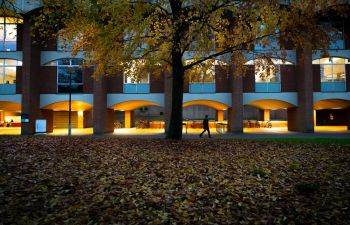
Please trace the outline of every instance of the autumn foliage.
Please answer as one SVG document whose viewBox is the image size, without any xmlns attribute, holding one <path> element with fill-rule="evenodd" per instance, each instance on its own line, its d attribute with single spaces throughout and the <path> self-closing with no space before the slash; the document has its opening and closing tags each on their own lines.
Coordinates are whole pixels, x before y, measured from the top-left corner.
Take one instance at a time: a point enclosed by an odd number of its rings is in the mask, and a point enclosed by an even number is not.
<svg viewBox="0 0 350 225">
<path fill-rule="evenodd" d="M 167 141 L 158 139 L 88 138 L 73 138 L 70 146 L 65 138 L 57 137 L 2 137 L 0 141 L 0 224 L 240 224 L 350 224 L 350 156 L 349 145 L 339 145 L 268 143 L 260 141 L 200 140 Z"/>
</svg>

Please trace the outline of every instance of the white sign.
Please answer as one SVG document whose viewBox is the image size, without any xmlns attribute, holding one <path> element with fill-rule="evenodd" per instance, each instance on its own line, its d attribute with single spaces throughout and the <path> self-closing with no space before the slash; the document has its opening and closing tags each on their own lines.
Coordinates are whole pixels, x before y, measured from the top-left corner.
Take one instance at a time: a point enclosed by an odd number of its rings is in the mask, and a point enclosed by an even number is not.
<svg viewBox="0 0 350 225">
<path fill-rule="evenodd" d="M 46 131 L 46 120 L 36 120 L 35 127 L 35 132 L 38 133 L 45 133 Z"/>
</svg>

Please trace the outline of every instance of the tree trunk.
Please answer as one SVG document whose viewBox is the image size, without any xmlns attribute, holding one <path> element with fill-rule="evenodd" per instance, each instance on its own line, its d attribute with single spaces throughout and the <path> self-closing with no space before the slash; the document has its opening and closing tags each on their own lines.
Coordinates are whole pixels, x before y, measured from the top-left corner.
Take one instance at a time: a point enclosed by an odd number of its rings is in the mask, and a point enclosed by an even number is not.
<svg viewBox="0 0 350 225">
<path fill-rule="evenodd" d="M 169 128 L 166 138 L 171 139 L 180 140 L 182 137 L 182 115 L 183 93 L 184 75 L 184 71 L 182 61 L 182 54 L 178 51 L 173 51 L 172 56 L 172 98 L 170 121 Z"/>
</svg>

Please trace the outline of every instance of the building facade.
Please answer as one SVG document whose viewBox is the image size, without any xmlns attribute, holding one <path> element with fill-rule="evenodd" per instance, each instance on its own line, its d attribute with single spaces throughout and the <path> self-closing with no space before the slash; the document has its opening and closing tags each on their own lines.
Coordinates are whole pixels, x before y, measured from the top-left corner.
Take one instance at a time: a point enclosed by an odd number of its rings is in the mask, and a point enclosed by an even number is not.
<svg viewBox="0 0 350 225">
<path fill-rule="evenodd" d="M 81 67 L 82 59 L 79 55 L 73 58 L 68 50 L 63 48 L 59 41 L 51 41 L 44 47 L 35 44 L 30 33 L 31 23 L 30 18 L 41 3 L 34 1 L 18 1 L 23 11 L 23 20 L 0 17 L 0 120 L 1 126 L 20 126 L 22 134 L 35 134 L 35 120 L 46 119 L 48 133 L 54 129 L 67 127 L 68 119 L 68 95 L 71 79 L 72 103 L 72 128 L 82 128 L 93 127 L 95 134 L 113 132 L 116 123 L 121 122 L 122 127 L 133 127 L 138 121 L 149 120 L 148 126 L 155 128 L 163 128 L 167 126 L 171 109 L 171 79 L 169 74 L 155 75 L 151 73 L 140 75 L 138 80 L 127 77 L 122 73 L 96 81 L 92 78 L 93 68 Z M 277 58 L 281 51 L 277 50 L 272 65 L 256 62 L 255 52 L 270 51 L 256 44 L 254 52 L 246 52 L 245 74 L 236 74 L 224 60 L 218 60 L 209 74 L 203 74 L 200 69 L 189 76 L 184 85 L 184 118 L 191 120 L 202 119 L 206 113 L 215 121 L 227 121 L 229 132 L 242 132 L 248 121 L 266 121 L 275 120 L 276 126 L 287 126 L 289 131 L 314 132 L 315 126 L 346 126 L 350 129 L 350 20 L 341 20 L 328 22 L 339 30 L 339 38 L 329 46 L 329 56 L 322 57 L 322 51 L 292 50 L 286 45 L 276 47 L 288 49 L 286 62 Z"/>
</svg>

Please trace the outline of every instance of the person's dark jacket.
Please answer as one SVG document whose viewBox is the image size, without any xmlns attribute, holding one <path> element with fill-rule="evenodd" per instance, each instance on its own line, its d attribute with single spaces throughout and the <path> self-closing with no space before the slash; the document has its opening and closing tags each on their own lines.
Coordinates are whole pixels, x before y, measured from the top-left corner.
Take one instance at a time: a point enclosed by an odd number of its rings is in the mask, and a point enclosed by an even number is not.
<svg viewBox="0 0 350 225">
<path fill-rule="evenodd" d="M 208 118 L 205 118 L 203 121 L 203 127 L 204 129 L 208 129 L 209 127 L 209 122 Z"/>
</svg>

